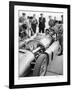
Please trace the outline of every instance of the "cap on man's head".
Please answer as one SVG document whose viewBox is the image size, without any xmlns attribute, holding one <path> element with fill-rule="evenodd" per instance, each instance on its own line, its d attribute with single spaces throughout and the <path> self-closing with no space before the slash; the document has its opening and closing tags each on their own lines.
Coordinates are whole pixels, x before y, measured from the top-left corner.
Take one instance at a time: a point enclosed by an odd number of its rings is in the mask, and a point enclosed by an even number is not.
<svg viewBox="0 0 72 90">
<path fill-rule="evenodd" d="M 44 15 L 42 13 L 39 15 Z"/>
<path fill-rule="evenodd" d="M 26 13 L 22 13 L 22 15 L 26 15 Z"/>
<path fill-rule="evenodd" d="M 51 17 L 53 16 L 48 16 Z"/>
</svg>

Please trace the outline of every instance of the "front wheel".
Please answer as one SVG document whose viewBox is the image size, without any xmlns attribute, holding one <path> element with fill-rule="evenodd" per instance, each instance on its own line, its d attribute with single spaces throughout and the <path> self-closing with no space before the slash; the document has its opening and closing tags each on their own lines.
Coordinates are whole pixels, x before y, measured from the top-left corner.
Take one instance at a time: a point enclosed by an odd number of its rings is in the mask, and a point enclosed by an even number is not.
<svg viewBox="0 0 72 90">
<path fill-rule="evenodd" d="M 33 76 L 45 76 L 47 69 L 48 59 L 46 54 L 41 54 L 37 60 L 35 66 L 34 67 Z"/>
</svg>

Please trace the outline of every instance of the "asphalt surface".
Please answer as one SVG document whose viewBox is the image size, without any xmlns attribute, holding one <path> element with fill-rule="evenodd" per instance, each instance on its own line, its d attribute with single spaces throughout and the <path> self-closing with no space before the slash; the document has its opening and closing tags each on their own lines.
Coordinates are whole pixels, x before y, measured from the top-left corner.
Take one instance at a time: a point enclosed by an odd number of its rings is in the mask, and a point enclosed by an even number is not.
<svg viewBox="0 0 72 90">
<path fill-rule="evenodd" d="M 48 65 L 47 69 L 46 76 L 57 75 L 63 75 L 63 55 L 59 56 L 58 56 Z"/>
</svg>

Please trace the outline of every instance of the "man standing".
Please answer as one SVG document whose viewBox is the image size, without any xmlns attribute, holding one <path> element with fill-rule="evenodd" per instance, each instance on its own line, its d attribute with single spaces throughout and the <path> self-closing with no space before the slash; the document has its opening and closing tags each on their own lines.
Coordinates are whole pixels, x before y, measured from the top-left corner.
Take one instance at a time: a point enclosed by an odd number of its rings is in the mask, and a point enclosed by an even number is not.
<svg viewBox="0 0 72 90">
<path fill-rule="evenodd" d="M 50 28 L 54 26 L 54 21 L 51 16 L 49 16 L 49 20 L 48 24 L 50 27 Z"/>
<path fill-rule="evenodd" d="M 44 33 L 45 25 L 45 17 L 44 19 L 43 14 L 39 14 L 42 16 L 39 18 L 39 32 L 40 34 L 42 30 L 42 33 Z"/>
<path fill-rule="evenodd" d="M 61 21 L 60 19 L 59 24 L 63 24 L 63 15 L 61 15 Z"/>
<path fill-rule="evenodd" d="M 26 14 L 24 13 L 22 13 L 22 15 L 19 19 L 19 25 L 22 25 L 23 29 L 26 29 L 27 27 L 27 21 Z"/>
<path fill-rule="evenodd" d="M 36 15 L 34 13 L 31 25 L 32 28 L 34 33 L 36 33 L 37 22 Z"/>
<path fill-rule="evenodd" d="M 24 13 L 23 12 L 21 17 L 19 17 L 19 23 L 24 23 L 24 22 L 26 18 L 26 14 Z"/>
<path fill-rule="evenodd" d="M 28 36 L 28 32 L 27 27 L 28 29 L 28 24 L 27 20 L 26 15 L 25 13 L 22 13 L 22 15 L 19 19 L 19 36 L 22 38 L 24 38 Z"/>
<path fill-rule="evenodd" d="M 54 27 L 58 22 L 57 18 L 56 20 L 56 15 L 54 18 Z"/>
</svg>

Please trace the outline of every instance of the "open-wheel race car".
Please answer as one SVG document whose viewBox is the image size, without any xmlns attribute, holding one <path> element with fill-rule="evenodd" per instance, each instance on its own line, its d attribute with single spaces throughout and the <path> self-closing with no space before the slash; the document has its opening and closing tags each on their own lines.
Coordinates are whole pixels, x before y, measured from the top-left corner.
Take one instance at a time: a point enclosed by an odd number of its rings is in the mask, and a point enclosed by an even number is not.
<svg viewBox="0 0 72 90">
<path fill-rule="evenodd" d="M 21 42 L 19 42 L 19 76 L 21 77 L 25 76 L 31 71 L 32 71 L 32 75 L 35 76 L 44 76 L 46 74 L 47 68 L 47 67 L 50 63 L 56 56 L 61 54 L 62 52 L 62 46 L 60 44 L 59 40 L 56 39 L 56 35 L 53 36 L 49 34 L 48 35 L 42 34 L 36 34 L 30 38 L 27 39 Z"/>
</svg>

